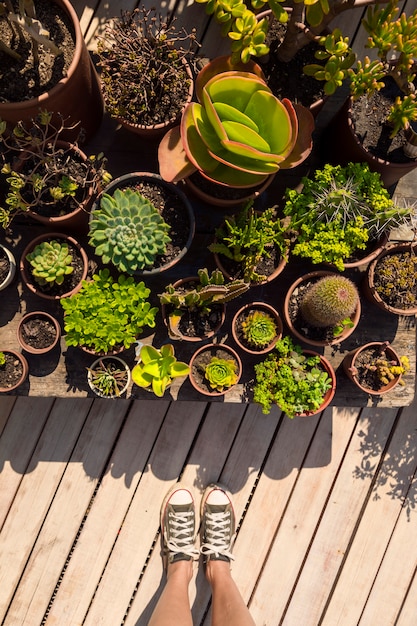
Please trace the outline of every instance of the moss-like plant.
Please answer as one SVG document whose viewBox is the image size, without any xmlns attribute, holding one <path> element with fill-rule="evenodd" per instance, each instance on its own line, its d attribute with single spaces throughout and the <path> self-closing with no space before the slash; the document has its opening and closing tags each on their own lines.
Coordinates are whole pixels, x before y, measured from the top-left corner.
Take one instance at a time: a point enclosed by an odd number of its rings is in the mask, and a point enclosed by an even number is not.
<svg viewBox="0 0 417 626">
<path fill-rule="evenodd" d="M 159 349 L 149 345 L 142 346 L 139 356 L 139 361 L 134 367 L 132 371 L 132 378 L 135 384 L 143 388 L 147 388 L 152 387 L 152 391 L 158 398 L 164 395 L 166 388 L 170 385 L 173 378 L 189 375 L 190 367 L 185 363 L 177 360 L 174 353 L 174 348 L 172 344 L 165 344 Z"/>
<path fill-rule="evenodd" d="M 44 241 L 35 246 L 33 250 L 26 255 L 26 259 L 30 264 L 32 273 L 34 278 L 39 285 L 50 285 L 54 284 L 61 285 L 67 275 L 73 273 L 74 269 L 72 265 L 73 258 L 67 243 L 54 240 L 49 241 Z"/>
<path fill-rule="evenodd" d="M 275 337 L 277 332 L 277 324 L 270 314 L 260 310 L 252 310 L 242 322 L 242 332 L 245 339 L 248 344 L 257 348 L 262 348 L 270 344 Z"/>
<path fill-rule="evenodd" d="M 138 336 L 147 326 L 151 328 L 155 327 L 155 319 L 158 309 L 150 304 L 147 299 L 150 294 L 150 289 L 146 287 L 143 281 L 137 282 L 130 276 L 120 275 L 116 282 L 111 276 L 107 268 L 92 276 L 92 281 L 83 281 L 82 286 L 79 292 L 61 301 L 65 315 L 64 319 L 65 339 L 68 346 L 82 346 L 99 353 L 105 353 L 123 346 L 127 349 L 133 344 Z"/>
<path fill-rule="evenodd" d="M 101 197 L 100 206 L 92 212 L 92 218 L 90 223 L 89 242 L 105 264 L 111 262 L 122 272 L 132 273 L 152 266 L 157 256 L 165 253 L 167 245 L 171 240 L 168 234 L 169 227 L 153 204 L 135 189 L 127 188 L 125 189 L 116 189 L 112 196 L 106 193 Z"/>
<path fill-rule="evenodd" d="M 265 414 L 269 413 L 271 407 L 274 403 L 291 418 L 307 412 L 315 412 L 320 409 L 326 394 L 332 387 L 332 379 L 320 366 L 320 355 L 312 356 L 304 355 L 301 347 L 293 343 L 292 339 L 288 336 L 278 340 L 273 351 L 268 354 L 264 361 L 255 365 L 256 380 L 254 387 L 254 400 L 261 405 L 262 410 Z"/>
<path fill-rule="evenodd" d="M 346 325 L 352 324 L 350 318 L 358 306 L 359 298 L 358 290 L 355 284 L 349 279 L 341 275 L 336 274 L 331 276 L 325 276 L 311 285 L 304 294 L 301 301 L 300 306 L 302 317 L 309 323 L 317 327 L 326 327 L 331 326 L 335 327 L 334 333 L 337 337 Z"/>
<path fill-rule="evenodd" d="M 375 277 L 374 284 L 376 291 L 384 302 L 393 307 L 407 309 L 415 307 L 417 303 L 417 257 L 413 251 L 411 250 L 397 253 L 386 254 L 377 262 L 374 273 Z M 400 299 L 401 305 L 398 304 Z"/>
<path fill-rule="evenodd" d="M 204 371 L 205 378 L 213 390 L 221 392 L 229 388 L 238 382 L 238 366 L 234 359 L 226 359 L 213 356 L 208 364 L 205 366 Z"/>
</svg>

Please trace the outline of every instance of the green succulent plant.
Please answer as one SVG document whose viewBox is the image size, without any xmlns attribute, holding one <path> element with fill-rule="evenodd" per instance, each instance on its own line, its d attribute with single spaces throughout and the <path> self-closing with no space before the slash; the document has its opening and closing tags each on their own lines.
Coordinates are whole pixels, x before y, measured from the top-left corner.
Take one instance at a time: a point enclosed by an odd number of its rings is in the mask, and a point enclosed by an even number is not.
<svg viewBox="0 0 417 626">
<path fill-rule="evenodd" d="M 396 253 L 386 254 L 378 261 L 374 271 L 376 279 L 375 282 L 375 290 L 384 302 L 393 307 L 398 307 L 398 298 L 400 294 L 401 305 L 399 308 L 407 309 L 415 307 L 417 303 L 417 258 L 413 250 Z"/>
<path fill-rule="evenodd" d="M 250 346 L 261 348 L 270 344 L 276 335 L 277 331 L 277 324 L 270 314 L 260 310 L 252 310 L 242 322 L 242 332 L 245 339 Z"/>
<path fill-rule="evenodd" d="M 167 245 L 171 240 L 168 234 L 169 226 L 151 202 L 137 191 L 131 188 L 116 189 L 112 195 L 104 193 L 100 201 L 100 206 L 93 210 L 89 233 L 89 242 L 105 264 L 111 262 L 122 272 L 131 273 L 151 267 L 154 263 L 157 256 L 165 253 Z"/>
<path fill-rule="evenodd" d="M 204 372 L 205 378 L 212 389 L 221 392 L 229 388 L 238 382 L 238 367 L 234 359 L 226 359 L 213 356 L 210 361 L 205 367 Z"/>
<path fill-rule="evenodd" d="M 6 361 L 6 358 L 4 352 L 0 352 L 0 366 L 1 366 L 5 365 Z"/>
<path fill-rule="evenodd" d="M 248 187 L 262 183 L 270 175 L 282 168 L 287 169 L 299 164 L 309 155 L 312 145 L 311 134 L 315 124 L 309 111 L 300 105 L 294 105 L 287 99 L 280 100 L 273 95 L 261 74 L 238 70 L 227 71 L 229 62 L 221 58 L 214 63 L 218 71 L 213 76 L 213 70 L 201 70 L 197 77 L 195 89 L 200 102 L 192 102 L 184 109 L 180 126 L 170 130 L 161 141 L 158 152 L 161 177 L 168 181 L 177 181 L 197 171 L 213 182 L 236 187 Z"/>
<path fill-rule="evenodd" d="M 34 278 L 39 285 L 50 285 L 54 284 L 61 285 L 67 275 L 73 273 L 74 269 L 72 265 L 73 258 L 71 254 L 67 243 L 54 240 L 49 241 L 44 241 L 35 246 L 33 250 L 26 255 L 26 259 L 30 264 L 32 273 Z"/>
<path fill-rule="evenodd" d="M 355 284 L 349 279 L 344 276 L 335 274 L 333 275 L 325 276 L 312 284 L 303 296 L 300 305 L 302 317 L 309 323 L 318 327 L 325 327 L 329 326 L 338 327 L 342 324 L 346 325 L 348 320 L 357 308 L 359 300 L 359 293 Z"/>
<path fill-rule="evenodd" d="M 143 388 L 151 387 L 154 394 L 159 397 L 163 396 L 167 387 L 171 382 L 173 378 L 188 375 L 190 368 L 186 363 L 178 361 L 175 356 L 173 344 L 165 344 L 159 349 L 149 345 L 142 346 L 139 357 L 139 361 L 134 367 L 132 371 L 132 378 L 135 384 Z"/>
<path fill-rule="evenodd" d="M 119 397 L 123 388 L 125 387 L 128 376 L 126 369 L 117 367 L 114 362 L 101 359 L 98 364 L 93 368 L 86 368 L 90 375 L 90 379 L 93 386 L 105 396 L 115 396 Z"/>
</svg>

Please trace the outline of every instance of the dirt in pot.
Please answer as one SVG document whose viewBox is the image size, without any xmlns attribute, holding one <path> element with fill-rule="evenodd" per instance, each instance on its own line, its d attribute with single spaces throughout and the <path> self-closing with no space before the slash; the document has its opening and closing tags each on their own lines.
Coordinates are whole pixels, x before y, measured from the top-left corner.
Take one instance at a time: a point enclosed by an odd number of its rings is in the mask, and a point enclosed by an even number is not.
<svg viewBox="0 0 417 626">
<path fill-rule="evenodd" d="M 378 391 L 386 385 L 379 377 L 378 371 L 373 367 L 372 367 L 377 359 L 386 359 L 385 353 L 381 353 L 381 349 L 378 347 L 371 347 L 361 351 L 355 359 L 355 366 L 357 370 L 357 374 L 355 374 L 355 378 L 361 386 L 372 391 Z"/>
<path fill-rule="evenodd" d="M 255 271 L 259 276 L 267 278 L 272 275 L 277 268 L 282 258 L 279 250 L 276 246 L 268 250 L 269 256 L 262 257 L 256 266 Z M 228 274 L 235 279 L 244 279 L 244 272 L 241 264 L 223 255 L 219 255 L 219 257 L 221 264 Z"/>
<path fill-rule="evenodd" d="M 37 316 L 33 316 L 23 323 L 21 329 L 22 338 L 25 343 L 35 349 L 42 349 L 51 346 L 55 341 L 57 333 L 55 326 L 51 320 L 41 315 Z"/>
<path fill-rule="evenodd" d="M 0 365 L 0 388 L 6 389 L 14 387 L 18 383 L 22 376 L 23 372 L 23 366 L 21 362 L 15 355 L 5 351 L 4 353 L 5 359 L 5 363 L 2 365 Z"/>
<path fill-rule="evenodd" d="M 30 37 L 21 29 L 22 37 L 16 37 L 5 19 L 0 19 L 0 40 L 13 49 L 20 55 L 20 59 L 15 59 L 4 51 L 0 51 L 0 102 L 4 103 L 13 102 L 19 102 L 37 97 L 54 87 L 62 78 L 66 77 L 75 52 L 75 35 L 71 21 L 65 11 L 49 0 L 36 0 L 36 14 L 43 27 L 51 33 L 49 37 L 58 47 L 62 54 L 55 55 L 43 46 L 39 46 L 39 65 L 34 61 Z M 18 14 L 19 0 L 11 0 L 16 14 Z"/>
<path fill-rule="evenodd" d="M 197 310 L 193 311 L 188 309 L 184 310 L 178 329 L 182 335 L 189 337 L 204 337 L 208 336 L 219 327 L 222 319 L 223 305 L 214 304 L 211 307 L 209 312 L 203 313 Z"/>
</svg>

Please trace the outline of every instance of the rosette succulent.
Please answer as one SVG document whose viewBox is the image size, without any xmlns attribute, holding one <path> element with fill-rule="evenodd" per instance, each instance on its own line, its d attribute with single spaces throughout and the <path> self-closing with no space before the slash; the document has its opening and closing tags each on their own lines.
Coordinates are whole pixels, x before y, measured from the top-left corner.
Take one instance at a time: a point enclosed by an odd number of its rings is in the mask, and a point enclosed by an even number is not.
<svg viewBox="0 0 417 626">
<path fill-rule="evenodd" d="M 157 256 L 165 253 L 167 243 L 171 242 L 168 233 L 169 227 L 153 204 L 139 192 L 131 188 L 116 189 L 113 195 L 104 193 L 101 199 L 99 208 L 93 210 L 90 225 L 89 242 L 94 248 L 105 264 L 112 262 L 120 271 L 130 273 L 152 266 Z"/>
<path fill-rule="evenodd" d="M 212 389 L 220 392 L 225 390 L 236 384 L 238 380 L 238 368 L 236 362 L 232 359 L 224 359 L 213 356 L 209 363 L 205 367 L 205 377 Z"/>
<path fill-rule="evenodd" d="M 61 286 L 66 276 L 72 273 L 74 269 L 71 264 L 73 259 L 67 243 L 55 240 L 40 242 L 31 252 L 26 255 L 26 259 L 30 264 L 32 273 L 34 278 L 39 285 L 56 284 Z"/>
<path fill-rule="evenodd" d="M 265 312 L 259 310 L 255 310 L 250 312 L 242 323 L 242 332 L 244 337 L 248 344 L 256 347 L 261 348 L 270 344 L 276 335 L 277 331 L 277 326 L 275 321 L 272 316 Z"/>
<path fill-rule="evenodd" d="M 228 70 L 230 62 L 221 56 L 217 63 L 213 62 L 218 73 L 213 74 L 211 63 L 199 73 L 196 83 L 196 91 L 199 102 L 192 102 L 184 109 L 180 127 L 169 130 L 159 145 L 159 162 L 161 176 L 168 181 L 177 181 L 197 170 L 207 178 L 218 183 L 238 187 L 248 187 L 262 183 L 269 175 L 274 174 L 281 168 L 291 168 L 303 161 L 312 149 L 311 135 L 314 125 L 313 119 L 308 110 L 285 99 L 281 101 L 275 97 L 263 78 L 259 68 L 253 72 L 248 71 Z"/>
</svg>

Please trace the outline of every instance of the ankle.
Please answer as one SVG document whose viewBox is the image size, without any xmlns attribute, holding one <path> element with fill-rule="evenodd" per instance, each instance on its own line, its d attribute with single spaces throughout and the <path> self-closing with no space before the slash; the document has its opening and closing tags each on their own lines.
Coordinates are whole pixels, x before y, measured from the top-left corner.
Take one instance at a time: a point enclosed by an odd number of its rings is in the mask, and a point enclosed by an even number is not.
<svg viewBox="0 0 417 626">
<path fill-rule="evenodd" d="M 231 577 L 230 562 L 219 560 L 209 559 L 206 564 L 205 571 L 206 577 L 211 586 L 220 580 L 224 580 L 225 577 L 229 578 Z"/>
<path fill-rule="evenodd" d="M 168 563 L 167 568 L 167 579 L 172 578 L 183 579 L 187 584 L 191 581 L 193 573 L 193 568 L 192 561 L 181 560 L 176 562 Z"/>
</svg>

